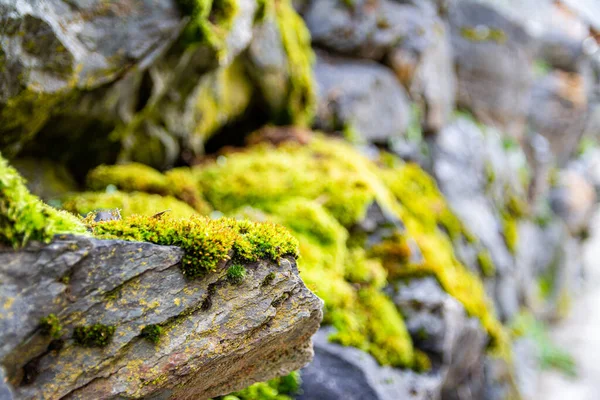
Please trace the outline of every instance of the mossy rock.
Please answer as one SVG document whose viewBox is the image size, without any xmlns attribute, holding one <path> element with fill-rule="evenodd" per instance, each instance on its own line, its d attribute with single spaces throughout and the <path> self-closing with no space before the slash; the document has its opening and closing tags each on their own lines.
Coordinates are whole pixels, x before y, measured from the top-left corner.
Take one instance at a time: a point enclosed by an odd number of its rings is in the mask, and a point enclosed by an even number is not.
<svg viewBox="0 0 600 400">
<path fill-rule="evenodd" d="M 75 216 L 64 211 L 57 210 L 45 204 L 38 198 L 30 193 L 26 187 L 25 182 L 15 169 L 11 167 L 5 159 L 0 155 L 0 243 L 15 247 L 21 247 L 31 240 L 49 242 L 56 234 L 73 233 L 85 234 L 86 230 L 82 222 Z"/>
</svg>

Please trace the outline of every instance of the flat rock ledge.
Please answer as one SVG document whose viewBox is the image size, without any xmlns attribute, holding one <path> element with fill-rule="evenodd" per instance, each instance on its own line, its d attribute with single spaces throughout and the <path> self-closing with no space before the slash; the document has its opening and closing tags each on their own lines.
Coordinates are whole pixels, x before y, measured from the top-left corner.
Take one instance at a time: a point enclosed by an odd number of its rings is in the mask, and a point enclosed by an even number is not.
<svg viewBox="0 0 600 400">
<path fill-rule="evenodd" d="M 205 399 L 231 392 L 303 367 L 314 357 L 310 338 L 318 329 L 322 316 L 322 301 L 306 288 L 299 277 L 294 258 L 282 258 L 278 264 L 262 261 L 245 265 L 247 274 L 241 283 L 233 283 L 226 278 L 230 262 L 224 262 L 213 272 L 200 279 L 189 280 L 182 275 L 179 265 L 183 252 L 180 248 L 116 240 L 100 240 L 84 237 L 62 236 L 48 245 L 32 244 L 20 250 L 0 247 L 0 361 L 4 371 L 0 370 L 0 397 L 23 399 Z M 96 324 L 115 327 L 114 335 L 105 347 L 84 347 L 73 340 L 75 328 Z M 39 320 L 52 314 L 60 320 L 60 333 L 44 334 Z M 140 332 L 149 325 L 160 325 L 159 341 L 155 344 Z"/>
</svg>

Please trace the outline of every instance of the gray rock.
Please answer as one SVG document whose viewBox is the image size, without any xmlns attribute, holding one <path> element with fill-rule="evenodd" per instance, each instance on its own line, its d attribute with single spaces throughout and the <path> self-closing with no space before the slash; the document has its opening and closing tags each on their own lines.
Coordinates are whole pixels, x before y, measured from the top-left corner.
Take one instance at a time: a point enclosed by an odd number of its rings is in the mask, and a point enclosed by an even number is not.
<svg viewBox="0 0 600 400">
<path fill-rule="evenodd" d="M 149 65 L 176 37 L 182 26 L 181 17 L 175 3 L 169 0 L 108 3 L 99 0 L 83 1 L 36 1 L 1 0 L 0 7 L 0 61 L 2 65 L 0 77 L 0 108 L 11 98 L 13 104 L 6 113 L 0 113 L 0 146 L 14 152 L 19 149 L 23 139 L 36 133 L 48 118 L 52 104 L 35 104 L 40 102 L 51 103 L 62 98 L 74 88 L 89 90 L 112 81 L 132 67 Z M 36 111 L 27 119 L 14 117 L 25 107 L 32 107 Z"/>
<path fill-rule="evenodd" d="M 457 101 L 459 106 L 469 109 L 481 122 L 498 128 L 506 134 L 518 138 L 522 137 L 525 131 L 527 111 L 530 104 L 529 98 L 532 79 L 532 64 L 535 53 L 530 37 L 522 27 L 508 19 L 491 7 L 486 5 L 464 0 L 458 2 L 450 7 L 448 19 L 450 23 L 453 50 L 458 82 Z"/>
<path fill-rule="evenodd" d="M 140 243 L 65 236 L 47 245 L 32 244 L 21 250 L 0 248 L 0 302 L 5 305 L 0 311 L 0 359 L 16 397 L 20 399 L 47 398 L 89 399 L 94 398 L 155 398 L 198 399 L 221 395 L 302 367 L 313 357 L 309 339 L 320 323 L 322 302 L 305 287 L 298 276 L 294 259 L 283 259 L 279 266 L 262 261 L 247 265 L 247 278 L 239 285 L 231 285 L 225 278 L 227 266 L 223 262 L 215 272 L 194 281 L 186 280 L 179 269 L 182 252 L 179 248 Z M 114 326 L 116 330 L 112 341 L 104 348 L 79 347 L 72 338 L 73 328 L 97 323 Z M 62 325 L 61 338 L 54 340 L 38 330 L 39 319 L 54 313 Z M 155 344 L 140 337 L 141 329 L 151 324 L 164 324 L 159 342 Z M 273 271 L 276 275 L 269 285 L 263 285 L 264 278 Z"/>
<path fill-rule="evenodd" d="M 474 399 L 478 399 L 483 388 L 483 363 L 489 338 L 478 320 L 467 316 L 461 304 L 442 289 L 434 278 L 429 277 L 420 279 L 414 279 L 408 282 L 400 282 L 393 285 L 393 300 L 401 311 L 416 347 L 428 353 L 432 358 L 434 365 L 439 363 L 440 373 L 444 381 L 442 398 L 463 398 L 459 394 L 467 391 L 471 393 Z"/>
<path fill-rule="evenodd" d="M 318 58 L 315 68 L 315 75 L 318 87 L 318 107 L 315 125 L 319 128 L 329 131 L 351 129 L 359 136 L 355 139 L 369 142 L 384 143 L 393 138 L 401 136 L 405 131 L 409 122 L 410 114 L 406 92 L 389 69 L 373 62 L 328 57 L 321 54 Z"/>
<path fill-rule="evenodd" d="M 589 228 L 589 223 L 596 207 L 597 198 L 595 189 L 591 182 L 589 182 L 583 174 L 571 169 L 560 170 L 558 178 L 557 186 L 553 187 L 550 193 L 550 203 L 554 212 L 564 220 L 571 233 L 575 235 L 581 234 Z"/>
<path fill-rule="evenodd" d="M 529 122 L 531 129 L 543 136 L 549 141 L 550 147 L 559 165 L 564 165 L 573 154 L 585 130 L 588 116 L 588 99 L 587 90 L 584 78 L 580 74 L 556 71 L 536 81 L 531 94 L 532 102 L 529 111 Z"/>
<path fill-rule="evenodd" d="M 328 342 L 327 336 L 332 332 L 327 328 L 321 328 L 313 338 L 313 343 L 315 354 L 313 362 L 302 370 L 302 393 L 297 400 L 335 400 L 339 399 L 358 400 L 432 400 L 439 399 L 442 381 L 440 376 L 436 372 L 425 375 L 420 375 L 410 371 L 406 371 L 380 366 L 371 355 L 357 349 Z"/>
<path fill-rule="evenodd" d="M 452 53 L 448 31 L 445 23 L 434 14 L 432 15 L 416 7 L 404 6 L 397 11 L 390 19 L 393 24 L 401 29 L 402 40 L 398 41 L 388 54 L 387 62 L 410 93 L 412 99 L 421 104 L 424 111 L 422 122 L 423 127 L 426 132 L 436 132 L 443 128 L 449 120 L 455 105 L 456 87 L 456 79 L 454 73 Z"/>
</svg>

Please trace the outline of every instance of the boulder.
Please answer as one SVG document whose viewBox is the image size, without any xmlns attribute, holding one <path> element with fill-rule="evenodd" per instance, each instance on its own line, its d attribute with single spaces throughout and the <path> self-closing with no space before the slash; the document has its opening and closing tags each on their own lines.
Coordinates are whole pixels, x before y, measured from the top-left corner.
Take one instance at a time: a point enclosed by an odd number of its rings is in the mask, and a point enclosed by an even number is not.
<svg viewBox="0 0 600 400">
<path fill-rule="evenodd" d="M 48 245 L 33 243 L 19 250 L 0 247 L 0 302 L 5 305 L 0 312 L 0 359 L 15 397 L 21 399 L 48 398 L 56 399 L 125 398 L 199 399 L 222 395 L 302 367 L 312 358 L 310 338 L 320 324 L 322 302 L 307 289 L 298 276 L 294 258 L 281 258 L 279 265 L 266 261 L 245 264 L 245 279 L 234 281 L 228 271 L 229 262 L 220 262 L 216 271 L 194 280 L 184 277 L 179 267 L 183 253 L 180 248 L 117 240 L 101 240 L 78 236 L 60 236 Z"/>
<path fill-rule="evenodd" d="M 390 139 L 401 137 L 407 128 L 410 117 L 410 111 L 407 94 L 394 75 L 389 69 L 374 62 L 363 60 L 354 60 L 330 57 L 320 53 L 315 66 L 315 75 L 317 83 L 318 105 L 315 125 L 320 129 L 328 131 L 345 131 L 355 136 L 356 140 L 377 143 L 387 143 Z"/>
<path fill-rule="evenodd" d="M 373 357 L 359 349 L 343 346 L 329 342 L 328 337 L 333 331 L 328 328 L 321 328 L 313 338 L 313 343 L 315 354 L 313 362 L 302 370 L 302 394 L 296 398 L 300 400 L 334 400 L 338 399 L 359 400 L 395 400 L 399 399 L 414 400 L 432 400 L 439 399 L 442 381 L 439 373 L 420 374 L 410 371 L 396 369 L 379 365 Z"/>
<path fill-rule="evenodd" d="M 458 88 L 457 93 L 457 102 L 459 106 L 471 110 L 477 119 L 488 125 L 497 127 L 507 135 L 520 139 L 525 133 L 532 77 L 532 68 L 535 51 L 528 33 L 518 24 L 510 20 L 490 6 L 470 1 L 460 1 L 450 6 L 448 18 L 450 25 L 454 59 L 457 75 Z"/>
<path fill-rule="evenodd" d="M 112 81 L 134 66 L 142 67 L 151 64 L 163 50 L 173 42 L 182 27 L 182 19 L 175 2 L 166 0 L 154 1 L 107 3 L 99 0 L 85 1 L 71 1 L 53 0 L 48 2 L 3 0 L 0 5 L 0 94 L 0 137 L 0 149 L 15 152 L 22 146 L 24 139 L 35 134 L 46 121 L 53 106 L 75 88 L 89 90 Z M 34 109 L 33 115 L 18 117 L 27 109 Z"/>
<path fill-rule="evenodd" d="M 588 93 L 584 77 L 580 74 L 561 71 L 556 71 L 536 81 L 531 94 L 532 102 L 529 109 L 529 123 L 532 130 L 543 136 L 548 140 L 551 150 L 559 165 L 564 165 L 574 153 L 585 130 L 589 112 Z"/>
</svg>

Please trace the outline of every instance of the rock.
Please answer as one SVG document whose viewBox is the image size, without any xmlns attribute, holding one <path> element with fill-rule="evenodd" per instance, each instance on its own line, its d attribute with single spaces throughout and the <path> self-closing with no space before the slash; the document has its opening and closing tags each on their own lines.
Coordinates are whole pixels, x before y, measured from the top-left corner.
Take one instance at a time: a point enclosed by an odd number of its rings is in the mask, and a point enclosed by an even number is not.
<svg viewBox="0 0 600 400">
<path fill-rule="evenodd" d="M 63 236 L 46 246 L 33 243 L 20 250 L 0 248 L 0 302 L 5 305 L 0 312 L 0 359 L 16 397 L 20 399 L 47 398 L 89 399 L 94 398 L 158 398 L 197 399 L 222 395 L 302 367 L 311 359 L 312 352 L 309 339 L 320 323 L 322 302 L 303 286 L 292 258 L 281 259 L 280 267 L 264 261 L 248 264 L 246 278 L 238 285 L 227 282 L 225 263 L 221 263 L 215 272 L 195 280 L 186 280 L 179 267 L 183 251 L 178 248 L 142 243 Z M 74 329 L 92 325 L 114 326 L 114 337 L 102 348 L 82 347 L 73 341 Z M 39 329 L 40 319 L 54 314 L 58 318 L 52 338 Z M 162 329 L 155 333 L 156 344 L 143 338 L 142 328 L 162 324 Z M 265 277 L 272 273 L 275 277 L 263 285 Z"/>
<path fill-rule="evenodd" d="M 435 279 L 430 277 L 393 284 L 393 296 L 394 302 L 401 310 L 416 347 L 428 353 L 434 362 L 440 364 L 440 373 L 444 381 L 442 398 L 462 398 L 455 395 L 464 392 L 468 388 L 474 399 L 480 398 L 483 382 L 483 360 L 489 338 L 477 319 L 467 317 L 463 307 L 457 300 L 443 291 Z"/>
<path fill-rule="evenodd" d="M 559 165 L 564 165 L 574 152 L 585 130 L 588 116 L 588 100 L 585 82 L 580 74 L 556 71 L 540 79 L 535 84 L 532 91 L 532 101 L 529 111 L 529 121 L 531 129 L 543 136 L 549 141 L 550 147 Z"/>
<path fill-rule="evenodd" d="M 439 375 L 434 372 L 429 374 L 421 375 L 412 372 L 380 366 L 369 354 L 355 348 L 343 346 L 329 342 L 327 338 L 332 331 L 327 328 L 321 328 L 313 338 L 313 343 L 315 354 L 313 362 L 302 370 L 302 394 L 296 399 L 301 400 L 334 400 L 338 399 L 359 400 L 395 400 L 399 399 L 416 400 L 431 400 L 438 399 L 442 383 Z"/>
<path fill-rule="evenodd" d="M 175 3 L 167 0 L 117 3 L 107 3 L 99 0 L 83 1 L 69 1 L 55 0 L 41 3 L 36 1 L 22 2 L 3 0 L 0 4 L 0 25 L 4 26 L 0 34 L 0 63 L 3 67 L 0 76 L 0 106 L 7 106 L 0 114 L 0 147 L 14 152 L 20 148 L 23 138 L 35 134 L 47 119 L 50 113 L 50 106 L 35 107 L 36 104 L 55 100 L 62 97 L 74 88 L 89 90 L 112 81 L 134 66 L 149 65 L 176 37 L 181 28 L 181 17 Z M 26 118 L 14 117 L 26 107 L 33 107 L 37 111 Z"/>
<path fill-rule="evenodd" d="M 373 62 L 334 58 L 320 55 L 315 66 L 315 75 L 318 87 L 318 103 L 317 116 L 315 124 L 318 128 L 329 131 L 342 130 L 350 130 L 358 137 L 354 139 L 378 143 L 385 143 L 392 138 L 401 136 L 405 131 L 409 123 L 410 113 L 407 96 L 405 91 L 390 70 Z"/>
<path fill-rule="evenodd" d="M 496 127 L 508 135 L 520 139 L 525 132 L 527 111 L 530 106 L 529 96 L 532 79 L 532 64 L 535 53 L 530 37 L 522 27 L 508 19 L 490 6 L 469 1 L 460 1 L 450 7 L 448 18 L 451 28 L 452 44 L 458 84 L 457 104 L 472 111 L 476 118 L 485 124 Z"/>
<path fill-rule="evenodd" d="M 448 122 L 455 105 L 456 85 L 456 79 L 454 73 L 452 53 L 448 30 L 444 22 L 434 15 L 429 14 L 416 7 L 405 6 L 398 7 L 398 11 L 390 17 L 391 24 L 401 30 L 402 40 L 398 41 L 388 54 L 387 62 L 394 71 L 399 79 L 408 90 L 412 98 L 422 105 L 424 112 L 422 124 L 425 132 L 436 132 L 443 128 Z"/>
<path fill-rule="evenodd" d="M 550 193 L 550 203 L 554 212 L 564 220 L 571 233 L 575 235 L 580 234 L 588 229 L 591 218 L 596 208 L 597 197 L 594 186 L 588 181 L 584 175 L 572 169 L 567 169 L 560 171 L 558 178 L 557 186 L 552 189 Z"/>
<path fill-rule="evenodd" d="M 58 164 L 46 159 L 23 158 L 11 161 L 11 163 L 26 180 L 28 189 L 34 194 L 40 197 L 46 201 L 57 200 L 69 192 L 73 192 L 77 190 L 77 185 L 73 177 L 67 169 L 62 165 Z"/>
</svg>

